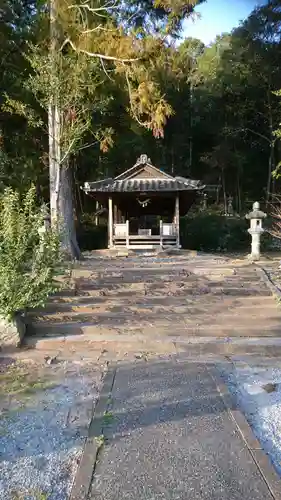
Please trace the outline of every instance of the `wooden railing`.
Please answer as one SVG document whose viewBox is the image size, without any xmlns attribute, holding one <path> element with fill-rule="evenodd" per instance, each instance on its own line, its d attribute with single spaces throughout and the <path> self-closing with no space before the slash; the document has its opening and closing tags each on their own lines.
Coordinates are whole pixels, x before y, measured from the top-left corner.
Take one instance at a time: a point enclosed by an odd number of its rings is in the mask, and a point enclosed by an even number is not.
<svg viewBox="0 0 281 500">
<path fill-rule="evenodd" d="M 150 229 L 145 229 L 141 228 L 143 229 L 138 229 L 138 235 L 141 236 L 151 236 L 152 234 L 152 230 Z"/>
<path fill-rule="evenodd" d="M 129 220 L 127 220 L 126 223 L 124 223 L 114 224 L 114 238 L 116 239 L 120 238 L 121 239 L 126 239 L 126 246 L 128 249 L 129 245 Z"/>
<path fill-rule="evenodd" d="M 128 231 L 127 224 L 128 221 L 125 223 L 114 224 L 114 236 L 117 237 L 126 237 Z"/>
<path fill-rule="evenodd" d="M 177 228 L 176 224 L 172 223 L 164 223 L 160 219 L 159 231 L 158 235 L 152 235 L 151 229 L 139 229 L 137 234 L 129 234 L 129 222 L 127 219 L 126 223 L 122 223 L 114 224 L 113 229 L 113 236 L 114 242 L 118 245 L 126 245 L 127 248 L 134 247 L 141 247 L 141 245 L 159 245 L 162 247 L 168 244 L 176 244 L 177 240 Z"/>
<path fill-rule="evenodd" d="M 160 236 L 176 236 L 176 225 L 173 223 L 163 223 L 161 219 L 160 222 Z"/>
</svg>

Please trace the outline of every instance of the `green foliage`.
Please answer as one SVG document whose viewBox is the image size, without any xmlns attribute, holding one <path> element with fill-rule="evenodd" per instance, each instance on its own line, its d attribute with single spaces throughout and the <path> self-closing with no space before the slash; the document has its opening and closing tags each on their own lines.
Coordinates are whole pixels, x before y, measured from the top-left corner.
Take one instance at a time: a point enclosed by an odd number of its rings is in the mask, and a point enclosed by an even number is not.
<svg viewBox="0 0 281 500">
<path fill-rule="evenodd" d="M 139 125 L 153 131 L 155 137 L 163 136 L 163 128 L 172 110 L 158 84 L 155 67 L 160 56 L 165 53 L 165 40 L 168 33 L 172 36 L 179 32 L 182 21 L 193 13 L 194 6 L 205 0 L 188 0 L 146 2 L 145 27 L 137 26 L 132 21 L 139 12 L 139 3 L 134 1 L 125 2 L 113 1 L 99 4 L 92 0 L 87 0 L 81 4 L 74 4 L 68 0 L 59 0 L 51 4 L 51 8 L 37 16 L 37 28 L 34 39 L 28 41 L 25 47 L 24 61 L 29 70 L 23 81 L 24 92 L 17 99 L 6 91 L 4 110 L 23 117 L 27 120 L 29 127 L 47 129 L 46 113 L 50 112 L 50 104 L 59 108 L 59 128 L 57 132 L 61 157 L 65 160 L 80 149 L 83 136 L 88 130 L 93 139 L 92 144 L 98 142 L 102 151 L 106 152 L 113 144 L 114 126 L 107 127 L 102 117 L 98 120 L 92 120 L 93 114 L 104 115 L 114 96 L 115 89 L 120 89 L 127 94 L 124 108 Z M 34 106 L 34 102 L 22 100 L 26 93 L 31 94 L 39 106 Z M 151 34 L 149 27 L 155 22 L 155 28 Z"/>
<path fill-rule="evenodd" d="M 39 238 L 39 229 L 43 226 L 44 214 L 36 205 L 36 190 L 32 186 L 21 200 L 19 192 L 6 187 L 0 201 L 0 314 L 11 319 L 16 312 L 42 305 L 46 299 L 56 288 L 54 281 L 57 266 L 60 260 L 59 245 L 59 238 L 51 229 Z"/>
<path fill-rule="evenodd" d="M 50 38 L 47 3 L 42 2 L 36 6 L 34 1 L 7 0 L 3 5 L 0 51 L 3 71 L 0 76 L 0 106 L 9 95 L 0 117 L 0 131 L 7 159 L 0 173 L 3 184 L 22 188 L 36 181 L 38 192 L 47 197 L 47 108 L 51 97 L 55 94 L 61 111 L 60 136 L 61 159 L 68 156 L 72 167 L 73 156 L 78 155 L 76 184 L 116 174 L 130 167 L 141 152 L 146 152 L 156 165 L 173 174 L 200 178 L 203 182 L 222 185 L 220 195 L 233 195 L 235 208 L 240 213 L 248 200 L 261 200 L 267 191 L 278 192 L 280 186 L 281 134 L 280 130 L 281 114 L 280 100 L 281 62 L 280 28 L 281 12 L 279 0 L 264 1 L 234 32 L 218 37 L 208 48 L 196 39 L 188 38 L 177 44 L 172 43 L 181 35 L 180 26 L 183 19 L 193 14 L 195 2 L 163 0 L 135 0 L 100 2 L 89 0 L 76 5 L 68 0 L 55 1 L 59 14 L 56 25 L 59 33 L 56 54 L 49 58 Z M 85 246 L 89 249 L 91 236 L 87 226 L 88 242 Z M 272 182 L 271 171 L 277 174 Z M 104 12 L 94 10 L 98 5 Z M 93 228 L 95 240 L 99 238 Z M 161 138 L 155 141 L 153 135 Z"/>
<path fill-rule="evenodd" d="M 183 248 L 205 251 L 245 251 L 250 248 L 250 237 L 247 231 L 248 227 L 247 221 L 243 218 L 229 217 L 213 214 L 206 215 L 202 213 L 191 217 L 185 217 L 180 220 L 181 242 Z"/>
<path fill-rule="evenodd" d="M 242 217 L 226 217 L 221 214 L 221 207 L 214 207 L 212 211 L 199 213 L 195 210 L 191 210 L 187 216 L 181 218 L 180 223 L 181 243 L 184 248 L 205 251 L 222 251 L 229 252 L 250 251 L 251 240 L 247 230 L 249 226 L 248 222 Z M 82 218 L 82 223 L 77 231 L 77 235 L 80 248 L 85 251 L 107 248 L 107 224 L 95 225 L 93 217 L 84 215 Z M 271 234 L 272 218 L 267 218 L 264 223 L 265 231 L 262 237 L 261 242 L 262 251 L 272 251 L 276 246 L 276 240 L 275 236 Z"/>
<path fill-rule="evenodd" d="M 6 185 L 27 189 L 32 182 L 40 183 L 43 179 L 46 183 L 46 177 L 43 173 L 43 163 L 40 159 L 45 146 L 45 138 L 40 127 L 33 128 L 26 125 L 26 120 L 21 117 L 24 109 L 31 109 L 30 115 L 38 116 L 38 107 L 30 91 L 25 85 L 31 70 L 26 57 L 29 42 L 34 40 L 40 8 L 44 9 L 43 5 L 33 0 L 6 0 L 1 3 L 0 57 L 1 62 L 0 85 L 0 137 L 1 145 L 7 156 L 7 160 L 3 174 L 1 169 L 1 181 Z M 18 102 L 22 103 L 22 108 L 9 113 L 4 105 L 6 95 L 9 95 L 10 105 Z"/>
<path fill-rule="evenodd" d="M 227 217 L 213 211 L 210 213 L 203 213 L 190 215 L 182 218 L 180 222 L 181 242 L 183 248 L 199 250 L 209 252 L 209 251 L 236 252 L 250 252 L 251 238 L 248 233 L 249 223 L 245 218 L 231 217 Z M 279 250 L 278 242 L 275 235 L 272 231 L 272 218 L 268 217 L 264 222 L 264 227 L 265 231 L 261 238 L 261 250 L 264 252 Z"/>
<path fill-rule="evenodd" d="M 110 426 L 108 425 L 112 424 L 113 420 L 114 420 L 114 416 L 112 412 L 110 411 L 106 411 L 104 414 L 103 418 L 103 422 L 105 426 Z"/>
<path fill-rule="evenodd" d="M 98 436 L 94 436 L 96 437 L 94 438 L 96 443 L 99 449 L 100 448 L 105 444 L 105 436 L 102 434 Z"/>
</svg>

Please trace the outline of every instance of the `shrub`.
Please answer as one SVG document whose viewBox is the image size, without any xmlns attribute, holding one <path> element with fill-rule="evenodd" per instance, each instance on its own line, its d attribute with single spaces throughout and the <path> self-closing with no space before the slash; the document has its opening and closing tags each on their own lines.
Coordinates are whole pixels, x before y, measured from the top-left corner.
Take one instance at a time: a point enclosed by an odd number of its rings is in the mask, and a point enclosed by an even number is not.
<svg viewBox="0 0 281 500">
<path fill-rule="evenodd" d="M 245 251 L 250 248 L 250 237 L 247 231 L 249 226 L 245 219 L 236 217 L 227 217 L 216 214 L 208 214 L 200 213 L 192 217 L 188 216 L 181 219 L 180 223 L 181 237 L 181 243 L 184 248 L 194 249 L 204 251 Z"/>
<path fill-rule="evenodd" d="M 28 308 L 33 308 L 43 304 L 48 296 L 56 290 L 54 278 L 56 274 L 58 264 L 60 260 L 59 241 L 57 234 L 51 230 L 46 232 L 40 240 L 38 230 L 43 226 L 44 218 L 42 211 L 36 205 L 36 193 L 33 186 L 21 200 L 20 193 L 9 188 L 5 190 L 0 200 L 0 314 L 8 319 L 12 319 L 17 312 L 21 312 Z"/>
</svg>

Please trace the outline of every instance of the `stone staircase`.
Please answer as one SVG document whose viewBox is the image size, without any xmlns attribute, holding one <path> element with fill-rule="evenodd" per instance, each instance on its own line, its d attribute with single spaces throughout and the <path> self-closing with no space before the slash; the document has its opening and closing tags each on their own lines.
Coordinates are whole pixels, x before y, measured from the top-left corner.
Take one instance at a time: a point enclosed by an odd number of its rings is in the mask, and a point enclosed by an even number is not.
<svg viewBox="0 0 281 500">
<path fill-rule="evenodd" d="M 92 258 L 76 266 L 73 276 L 71 289 L 66 289 L 50 299 L 44 310 L 29 311 L 26 318 L 28 335 L 27 344 L 34 346 L 43 339 L 49 339 L 72 343 L 79 341 L 112 341 L 185 342 L 192 338 L 259 337 L 278 337 L 281 332 L 281 315 L 274 299 L 252 265 L 233 265 L 228 260 L 210 256 L 191 256 L 186 254 L 170 257 L 139 257 L 102 259 Z"/>
</svg>

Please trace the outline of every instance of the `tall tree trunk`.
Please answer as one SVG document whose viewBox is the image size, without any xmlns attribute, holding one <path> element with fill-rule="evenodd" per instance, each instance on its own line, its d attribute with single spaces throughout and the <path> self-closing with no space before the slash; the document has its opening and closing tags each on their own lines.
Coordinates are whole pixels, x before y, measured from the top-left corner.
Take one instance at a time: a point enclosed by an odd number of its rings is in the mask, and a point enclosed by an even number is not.
<svg viewBox="0 0 281 500">
<path fill-rule="evenodd" d="M 272 180 L 272 173 L 275 167 L 274 162 L 274 154 L 275 144 L 274 137 L 273 118 L 272 114 L 271 95 L 271 90 L 269 86 L 267 93 L 268 109 L 269 116 L 268 114 L 269 121 L 270 137 L 270 147 L 268 165 L 267 189 L 266 192 L 266 205 L 267 207 L 270 200 L 270 199 Z"/>
<path fill-rule="evenodd" d="M 79 185 L 79 182 L 77 182 L 77 174 L 76 176 L 77 168 L 77 163 L 75 159 L 75 163 L 73 167 L 73 174 L 74 186 L 74 190 L 76 194 L 75 209 L 76 217 L 79 221 L 81 214 L 83 214 L 83 205 L 82 201 L 81 192 Z"/>
<path fill-rule="evenodd" d="M 221 174 L 222 182 L 223 195 L 224 201 L 224 206 L 225 214 L 227 214 L 227 196 L 226 192 L 225 179 L 224 170 L 222 167 L 222 176 Z"/>
<path fill-rule="evenodd" d="M 240 173 L 238 168 L 237 175 L 237 202 L 238 212 L 240 215 L 242 207 L 241 200 L 241 195 L 240 178 Z"/>
<path fill-rule="evenodd" d="M 60 166 L 60 185 L 58 201 L 59 225 L 61 236 L 62 248 L 65 254 L 71 256 L 76 259 L 81 259 L 81 253 L 77 242 L 74 218 L 73 191 L 72 173 L 66 161 L 64 164 Z"/>
<path fill-rule="evenodd" d="M 189 169 L 188 173 L 190 176 L 192 172 L 193 154 L 193 84 L 191 80 L 190 87 L 190 124 L 189 143 Z"/>
<path fill-rule="evenodd" d="M 216 190 L 216 205 L 219 205 L 220 201 L 220 195 L 221 181 L 222 183 L 221 175 L 218 180 L 218 185 L 219 185 Z"/>
<path fill-rule="evenodd" d="M 60 116 L 58 107 L 56 103 L 50 105 L 50 110 L 51 116 L 49 119 L 49 151 L 50 163 L 49 167 L 50 185 L 50 197 L 51 219 L 53 225 L 57 224 L 59 217 L 59 200 L 61 180 L 60 171 L 60 162 L 61 158 L 60 149 Z M 52 97 L 52 100 L 55 101 L 56 97 Z"/>
<path fill-rule="evenodd" d="M 57 135 L 56 119 L 57 109 L 57 96 L 53 94 L 50 96 L 48 112 L 48 125 L 49 147 L 49 173 L 50 195 L 50 200 L 51 220 L 53 225 L 57 219 L 57 206 L 55 194 L 56 188 L 57 167 L 58 157 L 57 159 L 58 150 L 56 142 L 58 138 Z M 58 36 L 57 32 L 56 15 L 56 0 L 49 0 L 50 22 L 50 57 L 52 68 L 52 74 L 51 78 L 55 76 L 56 70 L 56 60 L 57 40 Z M 51 86 L 52 82 L 50 82 Z"/>
<path fill-rule="evenodd" d="M 79 260 L 82 256 L 78 246 L 74 221 L 73 206 L 73 197 L 71 175 L 67 158 L 62 159 L 61 144 L 61 115 L 59 105 L 59 96 L 57 91 L 50 99 L 48 112 L 49 142 L 49 171 L 50 193 L 50 203 L 51 219 L 52 225 L 57 227 L 61 235 L 62 250 L 69 256 Z M 58 44 L 58 37 L 56 17 L 56 0 L 50 0 L 50 55 L 53 66 L 53 74 L 55 75 L 57 70 L 56 65 L 56 52 Z"/>
<path fill-rule="evenodd" d="M 61 236 L 62 251 L 66 256 L 81 260 L 82 256 L 77 242 L 75 225 L 74 220 L 73 191 L 72 178 L 68 160 L 62 161 L 61 157 L 60 144 L 61 131 L 60 126 L 60 113 L 58 108 L 55 104 L 53 113 L 54 119 L 52 122 L 53 126 L 51 144 L 54 156 L 50 165 L 50 198 L 51 216 L 52 224 L 56 226 Z"/>
<path fill-rule="evenodd" d="M 235 147 L 235 151 L 237 155 L 237 160 L 238 165 L 237 172 L 237 198 L 238 204 L 237 202 L 238 213 L 240 214 L 242 210 L 242 205 L 241 186 L 241 179 L 243 179 L 243 166 L 239 153 L 237 154 L 237 151 Z"/>
<path fill-rule="evenodd" d="M 272 176 L 274 161 L 274 145 L 273 140 L 270 144 L 270 149 L 268 163 L 268 174 L 267 179 L 266 198 L 266 206 L 268 206 L 270 199 L 271 192 Z"/>
<path fill-rule="evenodd" d="M 172 145 L 171 152 L 171 159 L 172 159 L 171 163 L 172 169 L 171 168 L 171 173 L 174 177 L 175 172 L 174 171 L 174 149 Z"/>
</svg>

